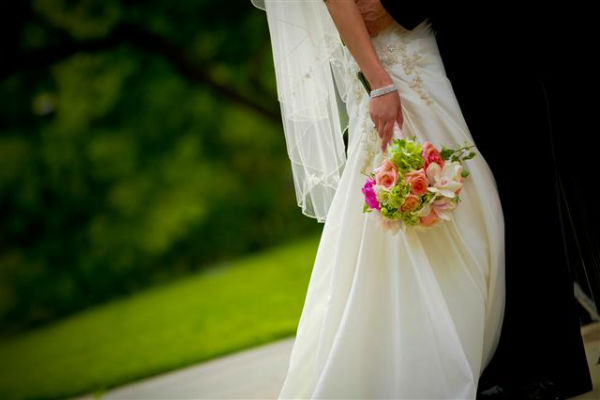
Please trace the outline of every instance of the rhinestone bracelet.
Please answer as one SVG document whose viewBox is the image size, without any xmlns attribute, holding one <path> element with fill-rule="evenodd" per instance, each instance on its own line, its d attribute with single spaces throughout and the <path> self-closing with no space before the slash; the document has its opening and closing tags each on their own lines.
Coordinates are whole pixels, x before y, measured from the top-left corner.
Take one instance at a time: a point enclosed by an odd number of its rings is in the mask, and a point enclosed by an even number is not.
<svg viewBox="0 0 600 400">
<path fill-rule="evenodd" d="M 372 90 L 371 89 L 370 96 L 372 98 L 386 94 L 392 92 L 397 89 L 394 83 L 386 86 Z"/>
</svg>

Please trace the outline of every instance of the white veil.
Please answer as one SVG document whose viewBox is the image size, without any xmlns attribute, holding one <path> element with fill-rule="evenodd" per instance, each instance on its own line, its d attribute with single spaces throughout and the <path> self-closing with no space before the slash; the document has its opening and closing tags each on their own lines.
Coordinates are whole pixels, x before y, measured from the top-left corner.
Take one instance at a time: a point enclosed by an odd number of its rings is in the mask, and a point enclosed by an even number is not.
<svg viewBox="0 0 600 400">
<path fill-rule="evenodd" d="M 270 33 L 278 94 L 288 154 L 290 158 L 297 201 L 303 214 L 324 222 L 346 162 L 346 154 L 343 137 L 348 121 L 345 105 L 347 86 L 344 69 L 347 64 L 345 59 L 348 55 L 323 0 L 251 0 L 253 5 L 265 11 Z"/>
</svg>

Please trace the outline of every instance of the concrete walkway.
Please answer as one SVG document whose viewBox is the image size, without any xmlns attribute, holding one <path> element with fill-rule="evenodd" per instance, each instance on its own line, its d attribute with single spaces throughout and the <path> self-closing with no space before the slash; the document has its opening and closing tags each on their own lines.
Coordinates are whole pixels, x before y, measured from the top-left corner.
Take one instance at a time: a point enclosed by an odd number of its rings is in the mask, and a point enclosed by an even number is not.
<svg viewBox="0 0 600 400">
<path fill-rule="evenodd" d="M 130 384 L 107 392 L 101 399 L 275 399 L 279 393 L 286 373 L 294 337 L 276 342 L 240 352 L 176 371 Z M 594 383 L 594 391 L 572 398 L 572 400 L 600 400 L 600 365 L 596 363 L 600 358 L 600 323 L 585 327 L 582 331 L 588 362 Z M 92 396 L 79 397 L 80 400 L 91 400 Z"/>
<path fill-rule="evenodd" d="M 295 336 L 265 345 L 242 351 L 206 362 L 118 388 L 106 393 L 101 399 L 276 399 L 286 374 L 290 355 Z"/>
</svg>

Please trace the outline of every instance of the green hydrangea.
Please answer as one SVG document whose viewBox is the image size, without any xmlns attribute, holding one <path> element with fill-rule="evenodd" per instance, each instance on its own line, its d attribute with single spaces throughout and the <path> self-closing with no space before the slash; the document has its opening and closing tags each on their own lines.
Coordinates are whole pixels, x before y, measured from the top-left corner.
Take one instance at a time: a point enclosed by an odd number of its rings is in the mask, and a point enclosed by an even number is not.
<svg viewBox="0 0 600 400">
<path fill-rule="evenodd" d="M 400 208 L 404 201 L 404 197 L 410 192 L 410 187 L 405 183 L 403 178 L 399 177 L 397 184 L 393 187 L 388 190 L 381 190 L 377 193 L 377 197 L 381 205 L 389 211 Z"/>
<path fill-rule="evenodd" d="M 420 223 L 420 218 L 416 210 L 415 211 L 407 212 L 402 214 L 402 218 L 403 222 L 407 225 L 416 225 Z"/>
<path fill-rule="evenodd" d="M 402 173 L 413 170 L 422 168 L 424 165 L 424 159 L 422 155 L 422 145 L 416 141 L 414 136 L 410 139 L 400 139 L 396 138 L 391 141 L 389 145 L 389 159 L 397 166 L 399 171 Z"/>
</svg>

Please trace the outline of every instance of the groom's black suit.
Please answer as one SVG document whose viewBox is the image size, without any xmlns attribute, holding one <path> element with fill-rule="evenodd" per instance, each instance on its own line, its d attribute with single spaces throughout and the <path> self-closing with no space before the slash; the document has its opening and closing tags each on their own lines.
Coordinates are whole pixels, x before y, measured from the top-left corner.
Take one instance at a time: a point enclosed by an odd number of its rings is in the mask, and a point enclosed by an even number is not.
<svg viewBox="0 0 600 400">
<path fill-rule="evenodd" d="M 569 103 L 561 103 L 562 98 L 577 102 L 577 75 L 565 74 L 573 79 L 560 90 L 563 67 L 568 71 L 576 50 L 566 45 L 573 36 L 562 30 L 570 26 L 559 19 L 540 15 L 525 16 L 496 10 L 491 13 L 452 14 L 436 13 L 410 14 L 397 0 L 382 0 L 382 5 L 405 28 L 412 29 L 427 16 L 431 22 L 446 71 L 478 149 L 491 167 L 498 187 L 505 219 L 506 271 L 506 307 L 500 342 L 494 357 L 480 378 L 478 390 L 482 391 L 494 385 L 500 385 L 506 390 L 516 390 L 528 383 L 550 380 L 568 397 L 593 390 L 581 336 L 573 290 L 563 246 L 557 201 L 556 182 L 551 137 L 551 115 L 557 127 L 568 118 L 577 119 L 578 114 L 569 114 Z M 554 141 L 572 138 L 576 131 L 554 136 Z M 547 110 L 547 99 L 553 111 Z"/>
</svg>

